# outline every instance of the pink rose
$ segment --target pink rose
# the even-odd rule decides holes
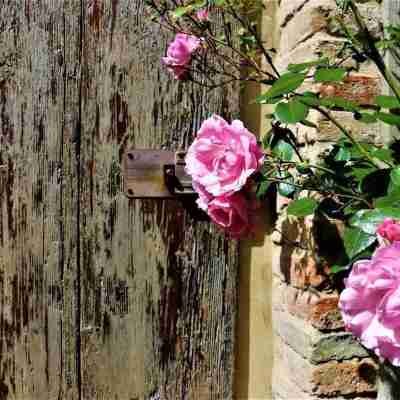
[[[364,346],[372,350],[378,355],[387,359],[394,365],[400,366],[400,246],[400,242],[395,242],[389,246],[377,248],[371,260],[364,260],[355,263],[349,276],[345,281],[346,287],[340,297],[339,305],[346,328],[359,338]]]
[[[199,197],[196,202],[199,208],[203,210],[203,211],[207,211],[208,207],[208,205],[210,202],[214,197],[209,193],[205,190],[204,186],[194,181],[192,183],[193,188],[197,193]]]
[[[196,12],[196,17],[199,21],[203,22],[208,20],[209,15],[209,11],[205,8],[201,9]]]
[[[186,74],[194,52],[199,48],[200,44],[200,39],[194,36],[189,35],[181,33],[177,33],[175,37],[174,41],[170,44],[167,50],[167,56],[162,58],[163,62],[174,75],[176,79],[183,79]]]
[[[385,218],[383,223],[378,227],[377,231],[378,235],[387,240],[390,242],[396,241],[400,241],[400,224],[399,224],[395,221],[394,220],[389,218]]]
[[[225,195],[213,198],[208,204],[207,212],[213,222],[223,229],[228,235],[234,238],[239,238],[247,235],[253,231],[253,225],[251,219],[251,210],[249,207],[250,204],[242,193],[236,193],[229,196]]]
[[[188,150],[186,158],[186,170],[195,182],[202,185],[206,191],[214,196],[218,196],[231,194],[240,190],[245,185],[248,178],[262,166],[264,156],[260,148],[257,144],[255,136],[246,129],[241,121],[235,120],[230,124],[220,117],[216,115],[204,121],[198,133],[196,138]]]

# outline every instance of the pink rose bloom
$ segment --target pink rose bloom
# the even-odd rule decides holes
[[[251,221],[251,211],[249,208],[249,204],[245,197],[242,193],[236,193],[229,196],[224,195],[214,198],[208,204],[207,212],[213,222],[223,229],[228,235],[234,238],[239,238],[247,235],[253,231],[253,225]]]
[[[205,8],[198,10],[196,14],[196,17],[199,21],[203,22],[208,20],[209,15],[209,11]]]
[[[204,187],[206,191],[214,196],[218,196],[231,194],[240,190],[245,185],[248,178],[262,166],[264,156],[260,148],[257,144],[255,136],[246,129],[241,121],[235,120],[230,124],[220,117],[216,115],[204,121],[198,133],[196,138],[188,150],[186,157],[186,172],[191,175],[193,180]]]
[[[167,56],[162,58],[162,61],[174,75],[176,79],[183,79],[187,71],[189,65],[191,61],[193,53],[199,48],[200,44],[200,39],[194,36],[189,35],[181,33],[177,33],[174,40],[170,44],[167,50]]]
[[[378,355],[388,360],[395,366],[400,366],[400,242],[395,242],[389,246],[377,248],[371,260],[359,261],[355,263],[349,276],[345,281],[346,287],[340,297],[339,305],[346,328],[359,338],[364,346],[372,350]]]
[[[384,239],[388,240],[389,242],[400,241],[400,224],[399,224],[394,220],[389,218],[385,218],[383,223],[378,227],[377,231],[378,235],[382,237]]]
[[[204,186],[194,181],[192,183],[193,188],[197,193],[199,197],[196,201],[196,203],[200,209],[204,210],[202,211],[207,211],[208,207],[208,205],[213,198],[214,198],[210,193],[205,190]]]

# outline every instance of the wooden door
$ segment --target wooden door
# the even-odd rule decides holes
[[[146,20],[144,2],[139,0],[4,0],[0,6],[0,161],[1,169],[0,192],[0,400],[57,399],[153,400],[174,399],[231,399],[232,395],[237,267],[237,244],[226,240],[209,223],[194,221],[176,200],[128,200],[121,191],[121,157],[126,148],[174,149],[187,146],[203,119],[215,111],[230,118],[237,108],[236,91],[231,88],[212,91],[174,81],[159,63],[168,39],[163,31]]]

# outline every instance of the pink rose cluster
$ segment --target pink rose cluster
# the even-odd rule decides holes
[[[364,346],[373,351],[378,355],[386,359],[396,366],[400,366],[400,225],[389,219],[379,226],[377,233],[386,240],[388,244],[378,248],[370,260],[362,260],[355,263],[349,276],[345,281],[345,290],[341,293],[339,305],[346,328],[359,338]]]
[[[193,55],[198,48],[200,47],[201,41],[200,39],[194,36],[182,33],[178,33],[175,37],[174,41],[169,44],[166,57],[162,57],[162,61],[173,74],[177,80],[182,80],[187,76],[188,68],[192,60]]]
[[[246,129],[241,121],[235,120],[230,124],[221,117],[215,115],[203,122],[195,140],[189,148],[186,158],[186,171],[192,178],[194,188],[199,195],[197,203],[200,208],[207,212],[213,222],[223,229],[232,237],[237,238],[245,236],[253,230],[254,224],[253,220],[256,203],[249,189],[249,177],[262,166],[264,156],[258,144],[255,136]]]

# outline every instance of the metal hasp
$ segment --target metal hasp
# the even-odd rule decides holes
[[[191,177],[187,175],[184,169],[186,152],[182,151],[175,152],[166,150],[159,150],[138,149],[127,151],[124,155],[123,164],[124,192],[128,198],[173,198],[180,196],[194,195],[195,193],[192,188]]]
[[[8,169],[6,165],[0,165],[0,194],[2,193],[5,187],[6,181],[6,177],[7,171]]]

